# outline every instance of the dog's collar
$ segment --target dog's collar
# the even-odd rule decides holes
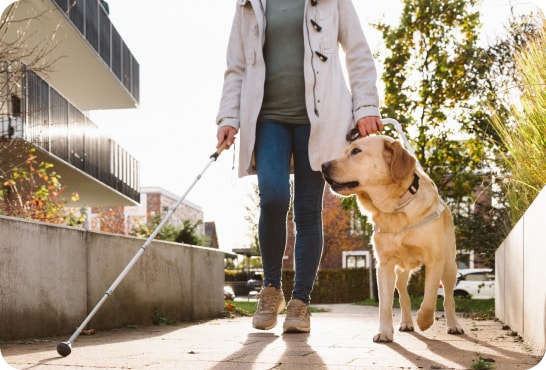
[[[430,222],[431,222],[440,217],[441,213],[443,212],[445,208],[441,201],[440,203],[439,201],[439,205],[437,209],[432,213],[422,219],[422,220],[415,224],[407,227],[401,230],[400,231],[400,232],[404,232],[412,230],[420,227]],[[378,226],[374,224],[374,232],[383,233],[392,233],[392,231],[382,229]]]
[[[395,208],[395,212],[403,208],[410,203],[413,199],[419,188],[419,181],[420,179],[418,175],[414,172],[413,182],[412,183],[404,194],[399,200],[397,208]]]

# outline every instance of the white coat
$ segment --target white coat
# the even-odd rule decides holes
[[[309,144],[309,157],[312,170],[320,171],[322,163],[342,155],[347,145],[346,135],[361,117],[379,116],[379,104],[376,83],[377,75],[373,57],[351,0],[306,0],[303,25],[304,45],[304,72],[306,105],[311,126]],[[239,165],[239,177],[255,173],[252,159],[255,141],[256,124],[264,93],[265,67],[263,52],[266,22],[265,14],[266,0],[238,0],[227,48],[227,66],[217,120],[219,127],[227,125],[234,127],[240,132]],[[344,50],[350,90],[345,81],[339,55],[340,45]]]

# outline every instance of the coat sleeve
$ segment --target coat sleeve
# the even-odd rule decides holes
[[[357,13],[351,0],[338,0],[339,14],[339,41],[345,53],[346,59],[346,65],[353,102],[353,114],[356,123],[361,117],[371,116],[380,116],[379,107],[379,100],[377,86],[377,75],[376,68],[372,53],[360,23]]]
[[[226,62],[227,66],[224,75],[224,80],[219,110],[216,119],[216,123],[220,126],[230,125],[238,130],[240,127],[240,106],[242,82],[246,67],[244,47],[243,48],[241,29],[241,12],[243,7],[237,4],[228,42],[226,56]]]

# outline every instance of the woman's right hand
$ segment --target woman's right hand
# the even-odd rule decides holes
[[[219,148],[221,144],[222,144],[225,140],[227,144],[227,148],[230,148],[232,144],[233,144],[235,140],[235,136],[237,133],[237,129],[231,126],[226,126],[218,127],[217,136],[218,141],[216,147],[217,148]]]

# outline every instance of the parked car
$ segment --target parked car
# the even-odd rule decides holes
[[[247,281],[247,287],[249,291],[249,292],[256,291],[260,291],[263,285],[263,279],[261,274],[259,273],[254,273],[251,278]]]
[[[457,271],[457,282],[454,291],[454,296],[459,297],[475,299],[495,299],[495,277],[492,269],[488,268],[475,268],[473,269],[462,269]],[[438,291],[438,296],[444,297],[444,288],[441,282]]]
[[[229,286],[224,286],[224,298],[225,300],[229,300],[233,301],[235,298],[235,294],[233,288]]]

